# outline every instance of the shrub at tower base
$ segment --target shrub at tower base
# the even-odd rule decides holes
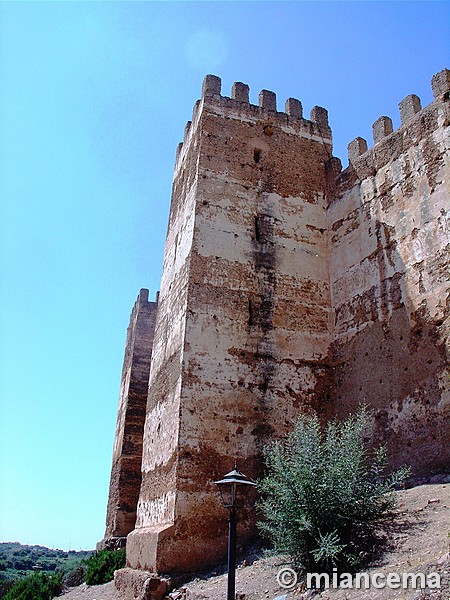
[[[259,506],[265,519],[258,524],[263,534],[271,540],[276,550],[289,555],[296,566],[303,572],[314,570],[329,571],[334,567],[347,570],[356,570],[367,555],[365,546],[376,521],[390,512],[395,504],[393,489],[404,481],[410,470],[405,467],[388,476],[383,475],[387,462],[385,448],[368,451],[369,433],[369,412],[362,408],[343,422],[332,421],[322,430],[318,417],[305,415],[299,419],[293,432],[282,442],[276,442],[265,450],[266,474],[259,484],[263,499]]]
[[[102,550],[97,552],[86,561],[87,568],[86,573],[85,580],[88,585],[100,585],[113,580],[115,570],[125,567],[125,548],[117,551],[111,550]]]

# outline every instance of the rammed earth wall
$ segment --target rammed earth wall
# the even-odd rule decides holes
[[[110,548],[115,549],[125,546],[126,537],[134,528],[136,520],[136,509],[139,496],[141,480],[142,442],[146,412],[145,408],[148,392],[148,385],[157,310],[157,302],[148,302],[148,290],[142,288],[131,313],[127,335],[121,381],[111,475],[107,510],[105,535],[102,541],[97,544],[98,549]]]
[[[449,329],[450,179],[449,159],[450,135],[449,70],[435,76],[432,82],[435,100],[422,111],[418,96],[411,95],[400,103],[401,127],[393,132],[391,120],[383,116],[374,125],[374,146],[370,150],[358,140],[349,146],[351,166],[338,178],[338,190],[328,209],[331,251],[330,255],[331,293],[334,321],[333,353],[336,361],[336,396],[331,413],[340,417],[355,409],[360,402],[367,402],[375,410],[375,433],[377,441],[386,442],[393,467],[405,463],[410,464],[417,476],[445,470],[450,466],[450,419],[448,357]]]

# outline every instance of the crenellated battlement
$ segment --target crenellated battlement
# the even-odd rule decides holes
[[[130,317],[130,321],[134,321],[143,308],[147,307],[148,309],[152,310],[156,309],[158,304],[159,292],[156,292],[156,296],[155,301],[149,301],[149,290],[145,288],[141,288],[139,294],[135,302],[132,309]]]
[[[260,91],[258,98],[258,105],[250,103],[249,98],[250,87],[246,84],[241,82],[236,82],[233,84],[230,97],[221,94],[221,79],[214,75],[207,75],[204,80],[202,90],[202,100],[206,99],[218,102],[225,101],[233,101],[227,106],[245,109],[247,104],[253,114],[258,113],[262,116],[267,116],[266,112],[273,113],[272,117],[277,118],[284,123],[290,119],[307,120],[303,118],[303,110],[301,102],[297,99],[293,98],[288,98],[285,103],[285,107],[284,111],[277,111],[277,100],[275,92],[264,89]],[[331,132],[328,121],[328,113],[326,109],[315,105],[311,110],[309,122],[328,130],[323,132],[331,136]]]
[[[142,306],[149,304],[149,290],[143,287],[140,291],[134,304],[132,310],[130,317],[131,320],[133,320],[139,312]]]
[[[436,103],[448,102],[450,93],[450,70],[446,68],[434,75],[431,80],[431,85],[434,99],[432,103],[426,107],[422,109],[421,100],[417,95],[411,94],[405,97],[399,104],[399,109],[401,124],[399,128],[394,131],[392,120],[389,116],[382,116],[375,121],[372,126],[374,146],[369,150],[367,142],[364,138],[358,137],[351,141],[348,145],[348,159],[350,164],[353,165],[368,152],[372,151],[379,144],[390,136],[402,136],[405,128],[409,126],[415,118],[436,105]],[[395,140],[391,141],[395,146]]]
[[[311,110],[309,119],[304,118],[302,104],[300,100],[291,97],[286,100],[283,112],[277,109],[277,98],[275,92],[265,89],[261,90],[258,96],[258,105],[250,103],[250,89],[247,84],[240,82],[233,83],[230,96],[222,95],[222,80],[217,76],[209,74],[204,79],[202,87],[202,98],[195,103],[191,120],[186,123],[183,140],[177,147],[176,158],[177,163],[182,153],[183,147],[187,145],[191,132],[202,107],[206,106],[211,109],[217,109],[221,113],[226,112],[227,117],[245,120],[266,120],[272,125],[278,125],[287,132],[296,135],[317,139],[330,146],[330,155],[332,144],[332,133],[328,119],[328,112],[324,107],[314,106]]]

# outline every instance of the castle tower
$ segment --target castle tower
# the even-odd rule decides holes
[[[141,289],[132,311],[127,332],[126,345],[121,380],[118,410],[106,521],[106,530],[103,540],[97,544],[97,549],[121,547],[125,545],[126,537],[135,527],[136,509],[141,483],[142,442],[148,386],[157,308],[157,302],[148,302],[148,289]]]
[[[303,119],[301,102],[291,98],[286,102],[286,112],[277,112],[275,93],[262,90],[258,107],[249,103],[249,87],[241,83],[234,84],[231,98],[221,96],[221,80],[213,75],[205,77],[202,98],[197,103],[177,156],[151,367],[143,446],[142,479],[135,530],[127,538],[127,562],[130,568],[156,572],[187,571],[216,563],[226,555],[226,517],[213,482],[232,468],[236,458],[239,468],[251,477],[259,476],[264,443],[289,431],[298,412],[321,408],[318,400],[327,394],[328,369],[327,357],[331,340],[331,325],[325,190],[332,143],[326,109],[313,107],[310,120]],[[242,511],[240,540],[248,540],[254,532],[252,516]]]

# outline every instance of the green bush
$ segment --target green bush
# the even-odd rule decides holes
[[[88,585],[97,585],[109,582],[113,579],[115,570],[125,567],[125,548],[117,551],[109,550],[102,550],[97,552],[86,561],[86,573],[85,580]]]
[[[391,491],[408,476],[410,470],[403,468],[388,477],[383,476],[387,461],[385,448],[367,451],[365,440],[369,425],[369,413],[363,408],[343,422],[331,421],[323,431],[316,416],[303,416],[299,419],[293,432],[282,442],[275,443],[265,449],[266,474],[258,484],[263,497],[259,503],[264,519],[258,524],[263,534],[270,539],[277,551],[288,554],[296,566],[302,571],[324,572],[336,567],[340,570],[357,569],[365,555],[365,542],[370,536],[374,522],[391,511],[396,501]]]
[[[50,600],[56,596],[61,592],[61,583],[62,577],[60,573],[51,574],[41,573],[36,573],[14,584],[4,596],[4,600]]]
[[[4,598],[7,593],[15,584],[15,582],[11,580],[0,579],[0,598]]]
[[[81,585],[85,581],[86,569],[86,565],[82,564],[75,568],[65,573],[64,573],[62,582],[64,587],[75,587]]]

